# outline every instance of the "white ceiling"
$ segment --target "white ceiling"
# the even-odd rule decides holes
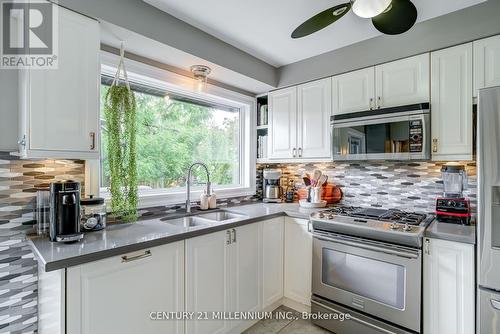
[[[142,0],[252,55],[278,67],[381,35],[372,25],[370,20],[360,18],[350,12],[337,22],[315,34],[296,40],[290,38],[291,32],[305,20],[323,10],[348,0],[193,0]],[[424,21],[486,1],[487,0],[412,0],[419,12],[418,22]]]
[[[154,60],[172,67],[179,74],[185,74],[190,75],[190,66],[196,64],[202,64],[210,67],[212,71],[209,78],[233,87],[252,93],[260,93],[265,92],[275,88],[259,81],[200,58],[162,43],[156,41],[126,29],[101,20],[101,43],[117,48],[120,48],[122,40],[125,46],[125,50],[140,56]]]

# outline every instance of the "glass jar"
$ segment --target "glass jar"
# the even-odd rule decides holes
[[[105,202],[103,198],[93,197],[91,194],[89,198],[82,198],[80,202],[81,206],[81,231],[83,232],[96,231],[101,230],[106,227],[106,207]]]

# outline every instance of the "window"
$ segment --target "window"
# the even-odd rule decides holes
[[[252,171],[245,147],[250,141],[245,130],[249,123],[248,107],[222,98],[218,99],[194,93],[184,95],[178,91],[167,90],[155,80],[148,81],[143,78],[138,82],[131,81],[131,88],[136,98],[137,106],[137,158],[139,193],[140,197],[151,195],[178,195],[160,203],[181,203],[185,198],[178,193],[184,193],[187,169],[193,162],[200,161],[208,165],[212,184],[220,197],[243,195],[251,194],[255,188],[251,186],[253,180],[249,177]],[[106,153],[106,126],[104,118],[101,123],[101,139],[100,184],[101,192],[107,193],[109,184],[109,169]],[[193,192],[202,190],[207,180],[203,168],[194,168],[193,173]],[[101,89],[101,105],[103,109],[105,95],[112,81],[111,71],[103,71]],[[129,78],[134,77],[129,71]]]

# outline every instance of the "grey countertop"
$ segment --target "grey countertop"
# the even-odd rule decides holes
[[[296,204],[269,204],[260,203],[254,204],[230,207],[224,210],[241,214],[248,216],[241,220],[231,222],[200,227],[191,227],[175,226],[164,222],[158,217],[133,223],[117,224],[111,225],[102,231],[86,233],[84,237],[79,243],[65,244],[51,242],[47,237],[34,237],[30,239],[34,253],[45,271],[51,271],[78,265],[130,252],[190,238],[271,218],[286,215],[293,217],[307,219],[311,213],[320,209],[305,209]]]
[[[440,223],[436,220],[427,227],[424,237],[439,239],[460,242],[460,243],[475,244],[476,242],[476,226],[474,225],[467,226],[455,224],[447,223]]]
[[[105,230],[96,232],[86,233],[84,237],[80,242],[69,244],[54,243],[49,241],[47,237],[34,237],[30,239],[34,253],[45,271],[51,271],[78,265],[147,248],[182,240],[255,222],[285,215],[297,218],[308,219],[311,213],[322,209],[308,209],[302,208],[297,204],[272,204],[259,203],[253,204],[229,207],[224,210],[241,214],[248,216],[240,220],[200,227],[191,227],[175,226],[161,221],[162,216],[143,220],[134,223],[116,224],[108,226]],[[464,243],[475,244],[475,226],[464,226],[452,224],[439,223],[435,221],[428,228],[425,234],[426,237],[442,239]]]

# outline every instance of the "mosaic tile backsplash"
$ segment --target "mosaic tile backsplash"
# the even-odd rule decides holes
[[[84,161],[54,160],[39,160],[35,161],[15,159],[7,153],[0,153],[0,333],[37,333],[37,265],[30,248],[25,241],[25,233],[33,228],[33,212],[36,189],[46,187],[53,181],[58,180],[71,179],[83,182],[84,178]]]
[[[344,193],[344,198],[341,203],[347,205],[369,207],[395,208],[412,211],[434,212],[435,198],[442,195],[443,189],[440,169],[444,163],[440,162],[385,162],[378,162],[322,163],[312,164],[262,164],[257,166],[257,194],[262,196],[262,169],[266,167],[282,169],[283,173],[281,184],[285,185],[289,179],[295,181],[299,186],[303,185],[302,176],[304,172],[311,172],[318,168],[328,176],[328,182],[341,187]],[[464,195],[470,198],[473,211],[477,203],[476,195],[477,185],[476,162],[461,162],[466,168],[468,176],[468,185]]]

